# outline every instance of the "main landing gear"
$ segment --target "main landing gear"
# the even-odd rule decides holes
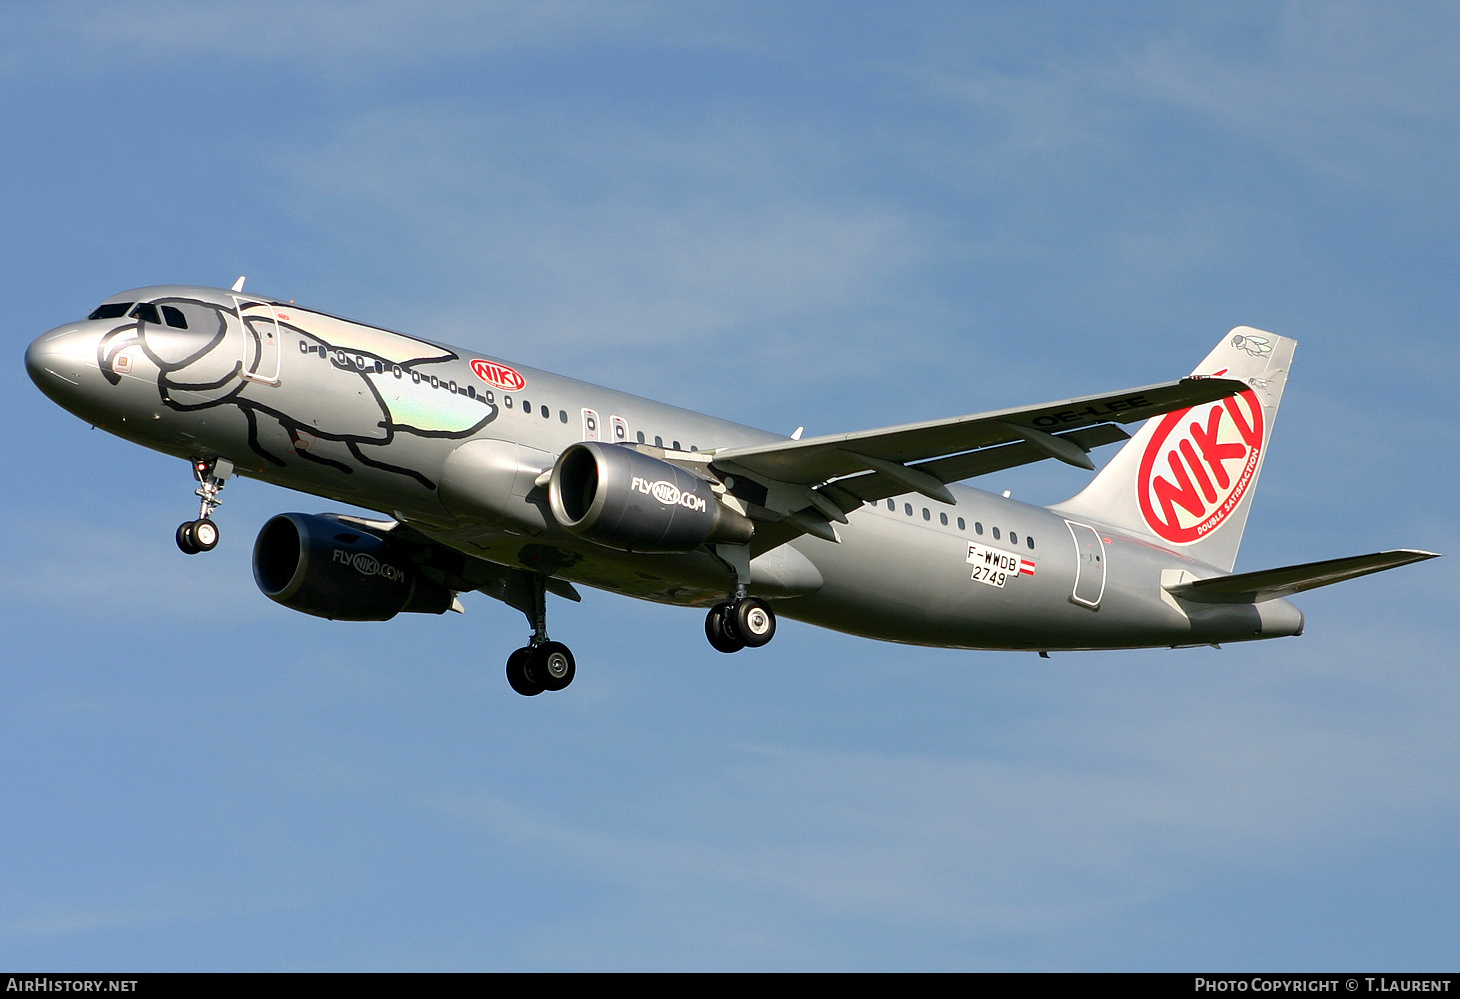
[[[528,645],[518,649],[509,656],[506,666],[507,681],[514,691],[525,696],[534,696],[545,691],[560,691],[573,681],[576,671],[574,657],[566,645],[548,639],[546,624],[546,577],[537,573],[519,573],[513,579],[518,585],[510,587],[508,602],[525,613],[533,627],[533,633]]]
[[[747,647],[759,647],[768,643],[774,636],[776,625],[774,612],[764,601],[754,597],[742,597],[714,605],[707,614],[705,626],[706,635],[712,647],[723,653],[733,653]]]
[[[746,590],[750,575],[748,545],[716,545],[716,555],[734,572],[735,588],[729,599],[713,606],[707,614],[705,625],[706,636],[712,647],[722,653],[735,653],[747,647],[756,648],[766,645],[774,636],[776,628],[775,614],[769,605],[759,598],[747,596]]]
[[[196,460],[192,462],[193,474],[201,486],[194,493],[201,498],[199,519],[180,524],[174,537],[180,550],[189,555],[212,550],[219,541],[219,529],[211,518],[213,513],[221,503],[220,493],[234,470],[233,462],[222,457],[209,460]]]

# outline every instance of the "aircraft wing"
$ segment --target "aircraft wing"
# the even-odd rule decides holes
[[[1306,590],[1328,585],[1364,575],[1436,557],[1439,554],[1418,550],[1394,550],[1266,570],[1221,576],[1187,582],[1167,587],[1168,592],[1175,596],[1203,603],[1249,603],[1287,596]]]
[[[1112,393],[880,429],[716,450],[711,463],[723,473],[746,475],[766,491],[751,501],[767,513],[761,519],[790,521],[752,546],[757,549],[784,533],[771,547],[804,532],[835,541],[830,521],[846,522],[845,514],[863,503],[914,491],[949,504],[954,501],[944,484],[1051,457],[1093,471],[1088,450],[1129,436],[1114,424],[1134,422],[1230,396],[1249,388],[1244,382],[1230,379],[1192,376],[1180,380]]]
[[[1059,446],[1057,433],[1105,423],[1129,423],[1233,395],[1249,388],[1244,382],[1220,378],[1187,377],[1180,380],[1116,393],[1081,397],[1025,408],[1017,408],[864,431],[719,450],[713,460],[718,467],[737,466],[746,471],[787,483],[811,484],[878,468],[866,460],[903,464],[1020,440],[1030,444],[1044,457],[1058,457],[1084,467],[1093,468],[1074,445]]]

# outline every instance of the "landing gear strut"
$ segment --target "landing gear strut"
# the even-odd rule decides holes
[[[222,457],[209,460],[196,460],[192,462],[193,473],[200,486],[194,493],[201,498],[199,519],[181,524],[174,537],[180,550],[189,555],[212,550],[219,541],[219,530],[211,515],[222,502],[220,494],[234,468],[233,463],[228,459]]]
[[[776,628],[775,614],[769,605],[759,598],[747,596],[746,589],[749,579],[749,553],[747,545],[716,545],[716,555],[735,573],[735,588],[728,600],[714,605],[707,614],[705,626],[707,639],[713,648],[723,653],[733,653],[747,647],[760,647],[769,643],[774,636]]]
[[[534,630],[528,645],[518,649],[509,656],[506,666],[508,684],[518,693],[525,696],[534,696],[544,691],[557,691],[566,688],[573,681],[576,671],[574,657],[566,645],[548,639],[546,624],[546,577],[538,573],[523,572],[514,575],[508,602],[525,613]]]

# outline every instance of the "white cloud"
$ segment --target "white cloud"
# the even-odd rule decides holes
[[[570,818],[486,793],[457,790],[440,796],[438,807],[468,817],[487,832],[634,891],[635,911],[652,911],[661,896],[774,898],[779,912],[800,910],[954,934],[1056,933],[1135,906],[1187,894],[1214,880],[1263,876],[1353,849],[1374,836],[1402,839],[1416,817],[1454,811],[1460,803],[1449,775],[1460,762],[1460,745],[1448,720],[1460,703],[1460,680],[1422,665],[1444,655],[1437,646],[1394,647],[1392,635],[1376,633],[1325,645],[1270,647],[1265,674],[1251,674],[1242,652],[1165,654],[1157,672],[1116,667],[1094,680],[1084,667],[1054,670],[1035,683],[1046,714],[1014,717],[979,749],[937,754],[766,745],[744,748],[723,770],[637,791],[617,808],[593,818]],[[1190,674],[1195,655],[1210,656],[1212,669]],[[1402,672],[1383,668],[1390,655],[1412,665]],[[595,932],[611,936],[615,912]]]
[[[1330,4],[1289,3],[1270,17],[1235,17],[1206,34],[1179,29],[1153,41],[1126,65],[1112,67],[1115,87],[1140,86],[1142,95],[1191,110],[1240,135],[1256,139],[1318,171],[1354,183],[1400,193],[1416,180],[1450,187],[1448,122],[1460,83],[1460,70],[1453,56],[1460,33],[1460,20],[1452,9],[1357,2]],[[1239,35],[1241,42],[1220,38],[1227,31]]]
[[[628,350],[631,364],[642,363],[644,348],[688,350],[693,344],[722,343],[731,363],[755,363],[774,377],[797,338],[786,332],[799,321],[826,322],[877,302],[928,248],[913,222],[887,205],[807,193],[799,173],[837,158],[838,151],[803,138],[785,141],[745,125],[655,127],[632,121],[605,128],[586,119],[543,125],[528,111],[469,119],[455,112],[407,107],[366,114],[317,146],[294,147],[282,165],[298,185],[294,213],[400,240],[390,252],[408,258],[418,297],[412,329],[549,366],[574,350],[610,366]],[[866,334],[866,321],[857,318],[838,330],[842,346]],[[597,375],[632,377],[630,370]]]
[[[321,0],[305,3],[271,0],[197,3],[192,0],[78,0],[53,6],[46,16],[32,15],[40,26],[78,37],[87,50],[143,60],[210,55],[275,65],[287,60],[290,72],[366,74],[379,67],[420,62],[440,57],[489,52],[527,45],[565,46],[593,36],[630,36],[663,17],[663,10],[656,4],[628,2],[605,5],[577,0],[541,0],[531,3],[418,0],[409,4],[390,0]],[[362,66],[350,64],[362,58],[369,62]]]

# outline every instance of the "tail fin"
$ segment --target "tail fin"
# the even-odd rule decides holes
[[[1192,374],[1220,375],[1245,381],[1252,387],[1239,395],[1149,419],[1083,492],[1053,508],[1061,513],[1156,538],[1226,572],[1232,571],[1297,341],[1245,326],[1233,329]]]

